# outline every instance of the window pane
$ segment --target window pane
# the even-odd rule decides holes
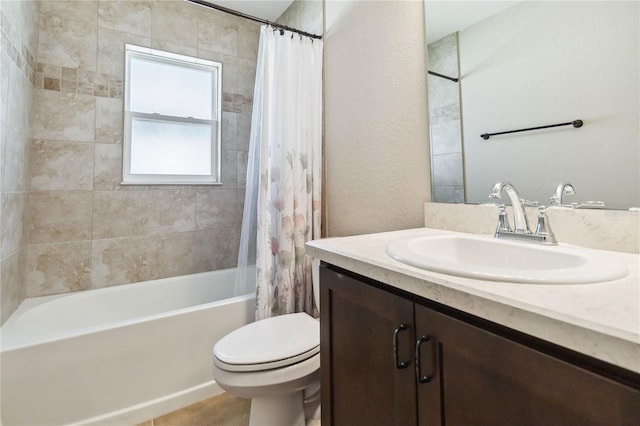
[[[212,76],[213,70],[209,71],[181,66],[170,63],[158,62],[139,57],[133,56],[130,63],[130,78],[129,85],[130,89],[129,110],[134,112],[155,113],[166,115],[204,119],[212,119]]]
[[[211,126],[187,123],[177,123],[133,118],[131,136],[131,174],[202,175],[211,175],[212,158],[211,145]]]

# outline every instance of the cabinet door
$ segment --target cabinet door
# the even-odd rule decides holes
[[[421,361],[430,366],[435,379],[430,383],[418,384],[418,405],[420,424],[432,424],[421,420],[429,418],[430,400],[428,387],[436,382],[442,390],[442,422],[448,426],[545,425],[638,425],[640,421],[640,392],[502,337],[416,304],[416,331],[430,336],[433,345],[424,349],[421,354]]]
[[[384,426],[389,425],[407,426],[416,424],[416,403],[412,356],[414,340],[413,317],[413,303],[409,301],[325,268],[321,268],[321,368],[322,424],[337,426],[368,425]],[[397,336],[398,357],[394,356],[394,332]],[[396,363],[407,362],[406,368],[397,368]],[[398,330],[402,323],[406,329]]]

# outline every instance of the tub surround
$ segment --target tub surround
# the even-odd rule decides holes
[[[619,280],[600,284],[576,285],[531,285],[481,281],[432,272],[409,266],[393,260],[385,252],[385,247],[390,241],[407,236],[440,235],[453,232],[427,228],[416,229],[312,241],[308,243],[309,254],[326,262],[414,294],[443,304],[604,361],[629,370],[640,373],[640,273],[640,255],[608,251],[602,253],[614,257],[625,264],[629,270],[629,276]]]
[[[35,43],[39,49],[34,66],[34,89],[32,158],[30,164],[30,210],[27,215],[28,243],[25,277],[19,281],[27,298],[99,288],[231,267],[236,265],[243,201],[253,93],[260,24],[182,1],[93,1],[78,2],[39,1],[38,37]],[[221,62],[223,66],[222,97],[222,184],[213,186],[172,186],[121,185],[123,115],[124,43],[130,43]]]
[[[31,1],[0,1],[0,42],[1,48],[0,59],[0,224],[0,324],[5,321],[26,296],[25,282],[28,251],[29,191],[30,165],[30,145],[34,134],[30,124],[33,114],[33,106],[36,59],[38,48],[38,3]]]

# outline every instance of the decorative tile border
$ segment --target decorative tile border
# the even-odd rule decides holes
[[[252,97],[246,97],[242,95],[224,92],[222,102],[222,108],[224,112],[243,113],[252,113]]]
[[[36,61],[34,55],[31,53],[26,44],[22,43],[16,29],[15,29],[6,15],[0,11],[0,26],[2,34],[1,41],[1,51],[7,53],[11,60],[22,72],[27,79],[33,84],[35,84],[35,74],[34,70]]]
[[[123,80],[108,73],[98,73],[80,68],[71,68],[37,62],[34,85],[36,89],[40,89],[70,93],[91,95],[99,97],[123,99]],[[248,97],[238,94],[224,92],[222,102],[223,111],[238,113],[252,113],[252,97]]]
[[[116,98],[121,99],[123,96],[123,81],[118,77],[105,73],[98,73],[80,68],[70,68],[38,62],[36,69],[35,88],[70,93],[93,95],[97,97]]]

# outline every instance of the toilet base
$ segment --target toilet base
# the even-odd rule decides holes
[[[305,426],[305,415],[303,405],[303,391],[301,390],[285,395],[280,395],[277,397],[256,397],[251,400],[251,404],[249,426],[280,426],[284,425],[297,426]]]

